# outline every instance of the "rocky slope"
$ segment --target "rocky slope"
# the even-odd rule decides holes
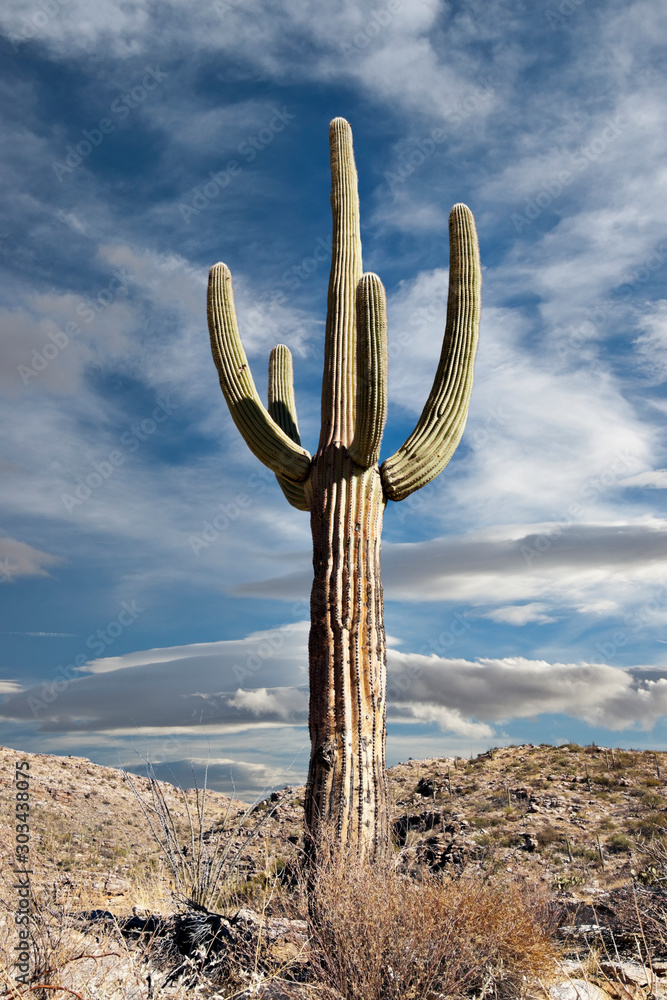
[[[478,871],[535,884],[547,890],[562,944],[564,966],[574,983],[586,976],[588,995],[625,1000],[664,994],[667,980],[667,856],[651,859],[645,848],[667,837],[667,754],[595,747],[531,745],[494,749],[473,759],[434,759],[397,764],[389,773],[396,864],[407,873],[424,864],[436,872]],[[132,939],[146,927],[173,926],[181,935],[193,920],[190,911],[175,911],[172,867],[157,843],[151,825],[167,846],[158,813],[162,809],[179,849],[170,856],[179,864],[196,861],[199,826],[196,791],[183,793],[166,783],[126,777],[120,771],[79,758],[29,754],[0,747],[0,858],[4,875],[0,896],[0,923],[11,938],[11,870],[15,840],[16,775],[29,775],[30,861],[32,887],[53,921],[64,911],[93,923],[75,934],[100,934],[100,919]],[[282,873],[289,894],[289,879],[303,847],[303,788],[287,787],[252,806],[208,791],[201,826],[205,851],[228,850],[227,867],[249,906],[236,911],[245,935],[268,935],[288,958],[300,952],[305,938],[303,921],[284,919],[285,896],[274,914],[264,888]],[[554,1000],[568,1000],[576,995],[565,980],[564,991],[550,993]],[[101,975],[102,962],[95,958],[94,975]],[[123,967],[138,975],[129,956]],[[229,925],[225,933],[239,935],[238,926]],[[120,967],[110,957],[109,976]],[[590,992],[595,981],[605,994]],[[647,948],[653,968],[649,982]],[[265,997],[298,995],[266,992]],[[118,995],[129,996],[125,982]],[[593,975],[590,955],[597,955]],[[643,962],[629,961],[641,952]]]
[[[644,864],[637,844],[667,826],[667,753],[571,746],[526,746],[497,748],[470,760],[445,758],[401,763],[389,770],[395,844],[404,866],[419,858],[438,870],[467,861],[500,864],[561,888],[576,887],[580,880],[596,888],[612,887]],[[0,819],[0,857],[6,862],[13,842],[12,804],[16,761],[30,763],[31,859],[37,881],[68,877],[73,886],[97,890],[102,898],[133,895],[128,882],[147,880],[160,869],[160,855],[146,819],[122,771],[94,764],[83,758],[23,753],[0,747],[0,795],[4,804]],[[248,804],[208,791],[205,822],[206,829],[226,827],[241,849],[241,871],[250,878],[264,870],[267,849],[275,867],[296,858],[301,846],[303,788],[291,787],[258,804],[237,830]],[[183,793],[164,782],[158,782],[185,844],[190,836]],[[151,807],[150,787],[145,777],[132,779],[142,799]],[[196,793],[190,789],[186,799],[194,814]],[[263,826],[257,838],[250,835],[263,817]]]

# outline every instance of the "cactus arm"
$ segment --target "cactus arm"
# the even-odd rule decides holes
[[[331,199],[333,221],[332,258],[327,305],[320,450],[334,442],[348,446],[354,435],[355,377],[355,308],[356,288],[362,272],[358,188],[357,174],[353,155],[351,127],[344,118],[336,118],[330,123]]]
[[[292,355],[286,345],[277,345],[271,352],[269,363],[268,404],[269,415],[296,444],[300,446],[300,440],[294,395]],[[303,483],[294,483],[277,474],[278,482],[288,502],[297,509],[308,511],[309,507]]]
[[[285,345],[279,344],[271,352],[269,363],[268,394],[268,412],[272,418],[297,445],[301,445],[296,409],[294,392],[292,355],[289,349]]]
[[[363,275],[358,284],[356,301],[357,331],[356,412],[354,438],[349,448],[349,452],[354,462],[366,468],[376,464],[379,457],[381,439],[386,419],[387,407],[387,337],[386,298],[383,285],[377,275],[369,273]]]
[[[454,206],[450,214],[450,264],[446,327],[440,360],[431,392],[415,429],[398,451],[382,464],[381,473],[385,494],[389,499],[400,501],[435,478],[449,462],[461,438],[466,421],[472,384],[480,313],[481,274],[477,236],[473,216],[465,205],[459,204]]]
[[[210,271],[208,293],[208,320],[213,358],[219,374],[220,384],[234,421],[251,451],[272,471],[294,482],[302,482],[307,478],[310,468],[310,455],[289,437],[285,432],[270,416],[262,404],[257,393],[238,331],[231,276],[226,264],[218,263]]]

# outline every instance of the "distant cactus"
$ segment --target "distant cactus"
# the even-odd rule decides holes
[[[307,824],[313,846],[326,826],[341,843],[356,847],[360,854],[381,855],[389,841],[385,765],[386,651],[380,571],[380,535],[386,500],[400,501],[435,478],[450,460],[464,429],[472,383],[480,309],[481,274],[474,219],[466,205],[456,204],[450,214],[450,268],[446,326],[441,356],[431,392],[414,431],[398,451],[379,466],[380,443],[386,417],[387,395],[386,305],[384,288],[376,274],[362,274],[358,191],[350,125],[338,117],[330,125],[333,229],[332,262],[328,295],[320,441],[314,458],[301,446],[294,398],[291,353],[283,344],[274,348],[270,358],[268,412],[259,399],[239,335],[229,269],[221,262],[210,269],[208,318],[213,356],[231,415],[252,452],[275,473],[288,501],[297,509],[310,511],[314,553],[309,650],[311,756],[305,807]]]

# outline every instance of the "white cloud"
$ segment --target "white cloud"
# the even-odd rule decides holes
[[[80,733],[156,734],[162,731],[177,735],[204,731],[221,735],[280,725],[306,725],[308,713],[306,623],[251,635],[242,640],[143,651],[88,663],[89,675],[64,682],[60,673],[52,683],[18,692],[15,682],[7,682],[1,715],[7,721],[32,721],[43,733]],[[651,728],[667,711],[667,676],[657,676],[666,669],[624,669],[601,663],[553,663],[521,657],[472,661],[388,650],[388,695],[392,723],[415,721],[437,723],[443,731],[476,738],[494,737],[493,725],[548,713],[563,714],[606,729]],[[273,684],[251,687],[252,682],[270,677]]]
[[[667,551],[667,523],[658,520],[634,525],[577,523],[573,517],[564,521],[530,525],[498,526],[486,532],[476,532],[463,537],[438,538],[416,543],[387,543],[383,546],[382,575],[385,595],[389,600],[416,601],[454,601],[474,607],[499,601],[527,601],[534,610],[539,598],[562,606],[589,610],[591,601],[611,601],[610,606],[634,605],[653,597],[657,585],[664,592],[664,564]],[[296,600],[308,592],[311,577],[304,557],[304,570],[272,579],[248,583],[236,588],[239,594]]]
[[[529,604],[500,607],[484,613],[481,616],[500,623],[507,623],[519,626],[523,626],[529,623],[545,624],[558,620],[546,613],[548,607],[544,604],[534,602]]]
[[[639,320],[638,324],[643,333],[635,340],[635,345],[639,353],[640,364],[644,374],[653,384],[659,384],[667,380],[667,300],[661,299],[650,307]]]
[[[2,680],[0,683],[0,694],[13,694],[22,690],[22,686],[16,681],[10,680]]]
[[[512,719],[535,717],[547,713],[564,714],[591,724],[617,731],[634,728],[651,729],[658,719],[667,714],[667,676],[655,680],[634,678],[632,671],[603,664],[581,663],[552,663],[522,658],[484,659],[474,662],[393,652],[389,661],[388,691],[392,704],[409,706],[416,717],[426,721],[440,721],[438,710],[443,709],[442,726],[463,734],[458,719],[470,720],[471,724],[486,723],[501,724]]]
[[[270,690],[266,688],[251,690],[239,689],[234,696],[228,703],[230,707],[243,711],[247,710],[255,717],[266,719],[273,718],[286,721],[304,720],[307,716],[308,708],[308,693],[303,691],[295,692],[291,689],[285,688]]]
[[[112,1],[97,11],[76,0],[57,8],[51,16],[33,17],[18,0],[11,0],[4,7],[0,23],[17,49],[30,38],[37,38],[59,56],[82,57],[105,43],[107,53],[123,61],[156,53],[156,36],[162,53],[176,53],[186,41],[200,51],[235,56],[274,78],[329,81],[343,79],[364,89],[370,95],[417,112],[445,115],[475,91],[477,64],[466,51],[479,29],[469,14],[453,17],[441,0],[423,0],[418,4],[375,4],[370,0],[336,0],[317,11],[297,0],[289,0],[278,8],[264,0],[246,0],[241,5],[223,0],[200,7],[196,18],[187,17],[188,9],[183,0],[172,0],[161,8],[158,25],[156,15],[143,0],[137,0],[131,5]],[[456,34],[444,58],[430,37],[441,15],[447,18],[449,31]]]
[[[667,469],[657,469],[647,471],[620,481],[619,485],[631,487],[645,487],[657,489],[667,489]]]
[[[165,728],[186,730],[204,725],[219,732],[234,731],[256,724],[279,724],[289,720],[304,723],[307,719],[307,701],[299,687],[307,682],[306,622],[298,622],[233,640],[149,650],[92,660],[79,670],[71,665],[56,673],[52,680],[8,697],[0,707],[0,715],[7,720],[31,720],[45,732],[99,732],[104,731],[127,732]],[[250,689],[250,683],[264,681],[262,687]],[[88,650],[105,644],[87,642]],[[265,687],[267,677],[273,682],[271,688]],[[76,676],[87,670],[88,676]]]
[[[26,543],[4,534],[0,533],[0,583],[8,583],[22,577],[40,576],[45,577],[50,575],[47,567],[53,567],[65,561],[61,558],[39,550]]]

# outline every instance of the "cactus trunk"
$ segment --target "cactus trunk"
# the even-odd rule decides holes
[[[350,125],[338,117],[330,125],[333,233],[326,329],[320,441],[314,459],[301,447],[293,388],[291,354],[283,344],[275,347],[270,359],[268,411],[259,400],[237,328],[229,268],[217,263],[210,272],[208,314],[212,351],[223,391],[234,420],[252,452],[274,472],[288,501],[297,509],[310,511],[314,556],[309,649],[311,758],[305,806],[309,846],[313,855],[322,839],[355,848],[361,856],[381,856],[389,841],[385,760],[386,654],[380,569],[380,536],[386,501],[400,501],[438,475],[449,461],[464,430],[471,388],[479,318],[481,277],[474,219],[465,205],[455,205],[450,215],[450,268],[447,319],[441,356],[432,389],[414,431],[396,453],[378,466],[387,402],[386,306],[383,286],[376,274],[362,274],[358,194]]]
[[[364,469],[354,463],[343,446],[331,445],[316,457],[309,482],[314,576],[311,598],[311,627],[309,643],[310,679],[310,733],[312,745],[305,818],[312,841],[317,844],[325,830],[339,843],[357,845],[361,854],[381,855],[388,842],[387,796],[385,770],[385,717],[386,655],[380,563],[380,538],[385,501],[378,466]]]

